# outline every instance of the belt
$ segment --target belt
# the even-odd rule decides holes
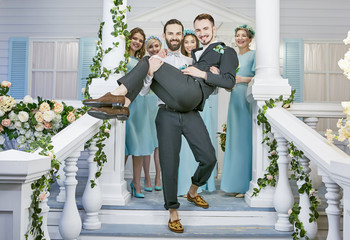
[[[178,111],[174,109],[169,107],[168,105],[164,104],[159,104],[158,107],[164,109],[169,110],[167,111],[177,112],[178,112]]]

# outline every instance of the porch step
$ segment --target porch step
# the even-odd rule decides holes
[[[204,226],[191,226],[193,225],[184,226],[184,233],[176,233],[170,232],[166,224],[160,225],[130,224],[103,224],[101,229],[92,231],[83,230],[80,235],[80,240],[115,239],[181,239],[237,239],[291,239],[291,232],[279,232],[273,229],[273,226],[218,226],[214,225]]]

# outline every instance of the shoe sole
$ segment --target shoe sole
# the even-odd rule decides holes
[[[119,109],[123,108],[124,104],[123,103],[107,102],[83,102],[84,105],[87,106],[95,108],[109,107]]]
[[[124,114],[108,114],[104,112],[98,111],[93,111],[89,110],[88,113],[91,116],[100,119],[104,120],[113,119],[117,119],[121,121],[127,120],[128,118],[128,116]]]

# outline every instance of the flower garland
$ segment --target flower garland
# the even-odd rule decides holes
[[[263,125],[263,141],[269,148],[269,155],[270,163],[266,170],[264,177],[257,180],[258,188],[254,188],[253,196],[257,196],[261,190],[267,186],[276,186],[277,181],[276,178],[278,174],[278,166],[277,161],[279,157],[277,150],[277,141],[272,136],[271,127],[265,115],[266,111],[271,108],[275,107],[277,102],[282,102],[282,107],[289,108],[294,99],[295,90],[293,90],[291,95],[287,100],[283,100],[283,95],[276,99],[272,99],[265,101],[265,105],[258,111],[257,120],[258,125]],[[300,194],[307,193],[311,204],[310,209],[311,213],[310,214],[309,222],[313,222],[316,221],[319,215],[317,211],[317,206],[319,205],[319,201],[315,195],[316,191],[312,187],[311,181],[307,172],[305,172],[300,164],[299,159],[303,157],[303,152],[297,149],[291,141],[288,146],[289,156],[292,158],[291,163],[291,169],[292,173],[291,178],[297,181],[305,181],[298,191]],[[300,208],[299,203],[295,203],[289,211],[289,220],[295,227],[292,235],[293,239],[298,239],[302,238],[309,239],[306,235],[306,231],[302,223],[299,218]]]

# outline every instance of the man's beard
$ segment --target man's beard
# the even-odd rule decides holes
[[[174,41],[174,39],[169,39],[171,40],[166,39],[166,43],[168,47],[168,49],[172,51],[176,51],[180,48],[181,44],[181,40],[180,42],[179,40],[177,45],[173,45],[172,46],[171,41]]]

